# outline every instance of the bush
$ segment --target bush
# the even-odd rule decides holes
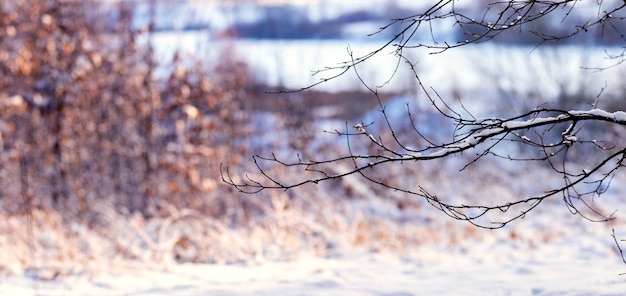
[[[53,207],[85,218],[98,216],[85,214],[99,210],[89,206],[98,200],[111,200],[120,211],[139,212],[146,216],[157,215],[162,202],[182,207],[192,207],[216,215],[224,215],[227,199],[218,198],[215,179],[218,175],[218,159],[227,158],[236,163],[238,154],[232,147],[245,150],[247,145],[241,145],[241,137],[254,131],[254,127],[246,123],[246,87],[250,82],[245,64],[225,55],[220,64],[212,68],[199,62],[190,63],[177,57],[171,62],[175,69],[164,81],[157,81],[153,74],[158,66],[149,43],[150,27],[135,32],[131,28],[133,6],[119,5],[114,15],[100,4],[75,1],[22,1],[17,3],[0,5],[0,99],[2,111],[0,115],[0,130],[3,142],[0,193],[8,211],[18,213],[27,202],[38,207]]]

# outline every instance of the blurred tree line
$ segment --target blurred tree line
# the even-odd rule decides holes
[[[98,1],[24,0],[0,2],[0,198],[3,210],[14,213],[22,212],[25,206],[50,207],[85,217],[97,211],[92,205],[95,200],[110,200],[118,209],[139,212],[146,216],[157,215],[164,204],[194,208],[217,217],[228,214],[228,203],[239,203],[238,198],[223,198],[216,188],[220,161],[239,162],[239,156],[251,154],[243,138],[255,132],[246,115],[250,98],[246,90],[250,85],[246,65],[224,53],[219,65],[206,66],[199,62],[190,63],[175,56],[170,62],[174,69],[165,80],[155,80],[153,73],[158,66],[149,41],[151,28],[131,29],[133,3],[117,3],[115,14]]]
[[[402,16],[415,15],[416,7],[405,7],[392,0],[382,2],[366,4],[364,8],[333,15],[324,13],[333,9],[333,5],[313,2],[307,5],[281,4],[245,4],[232,6],[226,5],[217,9],[226,15],[230,15],[233,23],[218,35],[230,34],[239,38],[264,39],[288,39],[292,40],[311,39],[335,39],[350,38],[349,25],[370,23],[372,29],[359,38],[371,33],[370,38],[385,40],[393,37],[401,31],[402,24],[386,26],[390,21]],[[544,36],[567,36],[572,28],[579,28],[591,34],[574,34],[559,40],[558,44],[620,45],[622,41],[622,33],[626,29],[623,24],[616,22],[609,25],[584,27],[598,12],[592,5],[587,9],[578,9],[560,8],[550,12],[544,17],[516,28],[517,34],[500,34],[488,40],[501,44],[534,46],[542,42]],[[452,36],[459,41],[464,41],[469,36],[484,34],[488,29],[479,22],[484,19],[498,19],[499,8],[509,5],[507,1],[497,2],[483,0],[456,6],[456,14],[446,14],[437,17],[449,20],[445,26],[438,26],[429,32],[415,36],[415,39],[429,40],[433,38],[437,40]],[[202,19],[201,14],[197,13],[197,6],[185,6],[184,1],[178,5],[162,0],[157,2],[158,13],[163,16],[157,24],[155,29],[165,31],[178,29],[191,30],[199,30],[210,27],[210,22]],[[457,18],[478,21],[472,24],[459,25],[455,23]],[[543,14],[541,5],[535,5],[528,13]],[[319,10],[320,18],[311,17],[311,11]],[[249,13],[251,7],[258,14],[251,19]],[[138,15],[146,14],[146,8],[135,11]],[[623,18],[623,13],[616,13],[612,18]],[[485,4],[491,4],[490,9],[484,10]],[[380,27],[387,27],[379,32]],[[323,6],[328,5],[328,9]]]
[[[542,5],[534,5],[526,13],[546,16],[526,23],[511,30],[513,34],[499,34],[488,40],[501,44],[526,45],[534,46],[544,43],[548,38],[554,42],[547,44],[599,45],[618,46],[623,44],[623,36],[622,32],[626,31],[626,24],[619,22],[608,22],[600,26],[588,26],[599,13],[608,13],[599,9],[603,5],[603,0],[596,3],[583,3],[577,4],[573,1],[563,1],[563,3],[574,2],[571,7],[567,5],[546,11],[542,11]],[[475,1],[475,5],[459,8],[456,13],[445,16],[454,19],[473,20],[474,24],[465,24],[461,26],[454,26],[454,34],[459,42],[465,40],[470,36],[482,35],[491,29],[480,24],[485,19],[501,19],[501,9],[509,5],[509,1],[497,2],[483,0]],[[618,11],[606,17],[618,19],[624,17],[624,12]],[[584,34],[572,33],[572,28],[586,32]],[[577,8],[581,5],[588,5],[588,9],[572,9],[573,7]],[[621,1],[608,2],[607,6]],[[490,8],[485,10],[486,5]]]

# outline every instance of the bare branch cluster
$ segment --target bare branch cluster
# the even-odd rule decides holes
[[[343,178],[350,175],[359,175],[367,181],[391,190],[423,198],[435,207],[454,219],[467,221],[482,228],[499,228],[516,219],[521,218],[550,197],[560,196],[570,211],[592,221],[608,221],[613,217],[594,207],[591,201],[606,192],[617,171],[623,167],[626,154],[626,145],[615,139],[601,140],[602,128],[623,128],[626,124],[626,113],[622,111],[610,112],[593,107],[587,110],[569,110],[558,108],[539,107],[507,118],[477,118],[461,104],[449,104],[434,89],[423,86],[414,64],[403,52],[408,49],[424,48],[438,54],[454,48],[491,40],[504,32],[526,30],[538,37],[538,45],[546,42],[563,41],[599,26],[602,33],[609,28],[619,33],[622,41],[626,41],[617,23],[626,19],[621,13],[626,3],[621,1],[608,3],[598,2],[596,16],[580,24],[573,24],[569,33],[557,35],[547,30],[524,29],[545,18],[559,16],[562,23],[569,19],[581,4],[576,0],[553,1],[498,1],[487,4],[486,9],[476,18],[455,2],[442,0],[418,14],[394,20],[379,31],[399,29],[396,35],[377,49],[363,56],[354,57],[349,50],[351,60],[337,66],[324,68],[315,74],[331,71],[339,71],[301,90],[307,89],[343,75],[352,69],[363,83],[378,100],[387,134],[378,134],[367,124],[346,125],[344,130],[330,132],[346,140],[347,154],[320,159],[298,157],[295,161],[273,155],[268,157],[254,156],[254,165],[260,174],[239,177],[226,166],[221,167],[223,181],[244,193],[256,193],[266,189],[288,189]],[[461,172],[487,157],[517,163],[539,163],[562,178],[562,183],[537,194],[498,204],[457,204],[430,192],[421,185],[400,186],[381,176],[381,169],[394,164],[407,165],[453,158],[458,156],[466,160]],[[450,124],[449,140],[433,139],[414,121],[414,115],[408,107],[406,115],[411,131],[402,134],[391,123],[385,106],[378,96],[378,88],[370,88],[361,78],[355,68],[387,48],[393,48],[398,59],[396,70],[404,61],[413,73],[417,84],[438,115]],[[439,41],[437,30],[440,25],[450,21],[464,32],[465,39],[457,42]],[[271,174],[268,168],[273,165],[294,169],[297,174],[296,180]],[[491,213],[507,213],[504,217],[492,218]],[[423,38],[425,29],[430,39]],[[510,147],[524,147],[517,150]]]
[[[579,0],[513,1],[496,1],[487,3],[484,10],[474,13],[461,6],[455,0],[441,0],[426,9],[421,13],[395,19],[370,35],[375,35],[384,32],[395,32],[392,37],[378,48],[366,54],[334,66],[327,66],[313,73],[313,75],[321,75],[325,73],[332,73],[327,76],[320,78],[318,82],[295,91],[302,91],[342,76],[352,69],[390,48],[398,57],[398,63],[402,60],[404,50],[419,48],[431,50],[431,54],[439,54],[451,49],[473,44],[494,40],[504,33],[527,33],[534,37],[533,43],[537,46],[547,43],[565,42],[574,37],[588,33],[598,35],[600,39],[611,36],[621,44],[626,42],[623,24],[626,16],[623,12],[626,2],[622,1],[597,1],[596,6],[597,10],[590,19],[588,6],[582,6]],[[453,27],[461,31],[455,40],[447,40],[449,34],[439,33],[440,28]],[[623,52],[618,54],[607,53],[607,57],[616,60],[616,64],[621,64],[625,56]],[[564,29],[554,32],[550,29],[556,25]]]
[[[507,211],[515,207],[522,208],[504,221],[493,221],[487,225],[475,224],[487,228],[499,228],[524,215],[550,196],[560,195],[572,212],[582,214],[575,202],[594,198],[604,193],[610,184],[615,171],[622,167],[626,152],[626,147],[607,146],[594,139],[583,139],[579,137],[587,121],[600,121],[621,126],[626,126],[626,113],[621,111],[611,113],[600,109],[582,110],[536,109],[515,117],[507,118],[466,118],[449,107],[450,114],[439,111],[455,123],[455,134],[452,141],[436,143],[426,138],[414,125],[415,138],[422,138],[427,145],[418,149],[400,140],[394,132],[388,140],[370,133],[366,125],[358,124],[343,131],[333,131],[336,135],[346,137],[349,154],[330,159],[286,161],[279,159],[274,153],[271,157],[255,156],[253,161],[264,178],[260,180],[251,177],[236,181],[227,168],[223,168],[223,180],[242,192],[255,193],[265,189],[290,189],[311,183],[315,184],[353,174],[357,174],[369,181],[392,190],[423,197],[434,206],[455,219],[468,221],[473,223],[491,211]],[[496,206],[450,204],[420,186],[416,189],[399,187],[381,180],[371,173],[374,168],[392,163],[406,164],[442,159],[464,154],[472,156],[462,170],[488,156],[519,162],[543,162],[563,177],[563,184],[541,194]],[[575,170],[569,168],[568,154],[575,147],[586,146],[605,154],[583,169]],[[286,183],[266,171],[264,162],[276,163],[282,166],[299,168],[311,177],[294,183]],[[506,143],[514,143],[531,147],[540,153],[534,155],[518,155],[504,154],[509,149],[497,149]],[[354,147],[355,137],[375,148],[376,153],[356,154]],[[549,132],[560,127],[566,127],[557,142],[549,142]],[[350,169],[338,173],[331,164],[350,163]],[[586,206],[602,220],[611,219],[587,204]],[[385,106],[381,110],[385,115]]]

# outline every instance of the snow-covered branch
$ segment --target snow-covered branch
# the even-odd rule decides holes
[[[561,194],[572,212],[581,213],[570,199],[588,195],[601,195],[610,182],[612,175],[621,167],[626,151],[626,146],[618,148],[601,146],[601,141],[576,136],[583,133],[581,127],[585,121],[605,122],[613,125],[626,126],[626,112],[609,112],[601,109],[577,110],[537,109],[512,118],[501,118],[465,119],[459,116],[455,118],[457,134],[453,141],[436,144],[429,142],[421,148],[408,148],[408,143],[402,143],[394,134],[393,141],[385,141],[369,132],[367,127],[361,124],[355,125],[352,133],[347,126],[344,132],[335,131],[334,133],[347,139],[349,154],[325,160],[301,160],[293,161],[281,160],[275,154],[270,157],[254,156],[255,166],[261,174],[254,177],[247,175],[245,179],[235,179],[227,168],[222,167],[222,175],[225,182],[246,193],[255,193],[265,189],[288,189],[342,178],[354,174],[362,176],[369,181],[393,190],[423,197],[430,203],[453,218],[472,222],[495,210],[505,212],[512,208],[520,208],[513,217],[509,217],[502,221],[490,221],[490,224],[480,226],[490,228],[498,228],[513,220],[521,217],[534,208],[546,198]],[[379,176],[372,173],[373,169],[396,163],[406,165],[448,158],[456,155],[474,155],[475,159],[467,161],[467,166],[486,156],[493,156],[513,161],[544,162],[564,178],[563,184],[541,194],[494,206],[474,205],[456,205],[448,203],[418,186],[418,190],[392,185]],[[610,152],[587,167],[574,170],[566,167],[568,150],[580,145],[588,146],[601,152]],[[540,154],[502,155],[497,146],[512,142],[524,146],[535,148]],[[301,178],[282,180],[281,176],[270,176],[266,166],[267,162],[290,168],[295,168]],[[377,153],[356,153],[354,146],[356,142],[376,148]],[[562,126],[561,138],[554,142],[548,142],[546,131],[553,130]],[[589,187],[590,184],[595,186],[583,193],[578,190],[577,186]],[[605,219],[598,211],[591,211]],[[532,139],[524,134],[535,135]],[[473,210],[471,214],[466,213],[469,209]]]
[[[600,210],[590,201],[606,192],[615,174],[623,167],[626,156],[626,145],[620,136],[626,123],[626,112],[619,110],[612,112],[597,107],[597,100],[588,103],[593,108],[573,110],[560,106],[556,108],[539,108],[506,117],[477,118],[461,104],[450,104],[433,88],[424,86],[416,70],[417,62],[412,61],[404,51],[417,48],[426,49],[432,54],[439,54],[454,48],[491,40],[506,32],[531,33],[537,38],[537,43],[566,40],[599,27],[601,36],[609,28],[626,42],[617,23],[626,19],[620,12],[626,7],[626,2],[597,3],[597,13],[580,24],[574,14],[582,4],[574,0],[558,1],[506,1],[488,3],[481,15],[459,8],[456,1],[440,1],[420,13],[393,21],[380,31],[395,30],[391,38],[377,49],[361,57],[350,56],[350,61],[334,67],[328,67],[315,74],[336,73],[300,90],[304,90],[344,75],[350,70],[354,70],[359,80],[377,98],[383,118],[381,127],[361,123],[354,125],[346,123],[345,129],[331,132],[345,141],[346,152],[327,155],[300,156],[293,159],[276,156],[253,156],[256,172],[248,174],[233,174],[227,166],[221,166],[222,180],[241,192],[256,193],[265,189],[286,190],[311,184],[334,183],[353,175],[362,177],[365,183],[378,185],[391,191],[423,198],[432,205],[454,219],[464,220],[484,228],[499,228],[516,219],[521,218],[550,197],[560,197],[571,212],[595,221],[605,221],[612,218]],[[468,204],[433,194],[418,182],[395,182],[388,176],[389,168],[396,166],[421,166],[453,160],[462,162],[460,171],[465,172],[480,161],[492,160],[523,165],[531,164],[546,168],[560,179],[560,183],[548,184],[548,189],[514,200],[491,204],[482,201]],[[411,111],[407,109],[405,129],[401,131],[394,126],[378,94],[378,88],[369,87],[356,68],[389,47],[393,48],[399,65],[406,63],[414,75],[416,88],[425,96],[432,110],[427,116],[437,115],[442,123],[433,134],[433,125],[426,127],[418,126]],[[545,31],[535,31],[532,26],[549,15],[559,15],[563,24],[569,24],[569,31],[553,32],[540,25]],[[464,40],[451,41],[437,34],[437,24],[451,24],[463,31]],[[492,213],[504,213],[509,215],[492,218]],[[590,11],[584,5],[580,11]],[[274,168],[285,169],[278,173]]]

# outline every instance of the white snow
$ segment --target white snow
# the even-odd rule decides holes
[[[431,207],[411,209],[413,215],[424,217],[423,224],[414,219],[407,225],[390,225],[383,230],[405,232],[410,238],[424,243],[400,245],[395,249],[380,247],[375,248],[341,245],[332,254],[322,255],[303,252],[289,259],[273,260],[260,258],[240,263],[177,263],[157,264],[146,261],[95,260],[91,263],[68,263],[59,275],[54,268],[46,269],[41,260],[41,267],[49,272],[19,273],[19,267],[7,275],[5,269],[0,280],[0,295],[138,295],[186,295],[190,296],[211,295],[565,295],[622,295],[626,288],[626,266],[621,260],[611,234],[611,229],[615,227],[617,239],[626,239],[626,222],[621,211],[615,213],[616,221],[609,223],[593,223],[570,214],[559,199],[546,202],[526,217],[498,230],[481,230],[462,222],[454,221]],[[609,212],[623,208],[625,189],[615,185],[612,191],[596,201],[596,205]],[[431,183],[441,191],[456,190],[482,178],[490,178],[488,174],[476,175],[475,181],[446,179]],[[530,186],[539,180],[550,182],[551,178],[546,178],[539,169],[511,183],[510,190],[516,186]],[[375,192],[363,185],[358,177],[353,175],[345,180],[363,196],[375,196]],[[373,211],[371,215],[382,215],[386,210],[384,201],[379,199],[366,199]],[[36,232],[53,246],[57,235],[53,227],[50,233]],[[494,195],[512,193],[499,190],[487,180],[494,187],[484,190]],[[363,220],[375,223],[374,219],[364,213]],[[4,262],[10,262],[13,258],[1,257]],[[125,234],[120,233],[118,241],[122,242]],[[358,200],[353,200],[354,208],[358,208]],[[89,231],[77,227],[77,233]],[[623,177],[614,184],[623,184]]]
[[[611,112],[601,109],[593,109],[588,111],[580,110],[572,110],[567,113],[574,115],[586,116],[585,115],[604,118],[609,121],[613,121],[626,123],[626,112],[622,111]]]
[[[394,249],[341,246],[336,253],[325,256],[303,253],[289,260],[277,261],[260,259],[238,264],[172,263],[157,265],[142,257],[122,265],[119,261],[96,258],[81,268],[72,269],[60,275],[20,272],[23,263],[15,263],[14,253],[27,251],[12,249],[13,241],[5,234],[0,235],[0,263],[9,262],[0,269],[0,295],[372,295],[624,295],[626,288],[626,268],[610,235],[613,227],[619,239],[626,239],[626,224],[623,213],[626,193],[623,178],[617,177],[610,192],[594,202],[611,212],[616,211],[616,221],[609,223],[592,223],[569,213],[558,199],[545,203],[525,218],[498,230],[481,230],[462,222],[454,221],[431,207],[419,208],[410,213],[428,222],[392,227],[406,227],[411,239],[424,239],[422,244],[406,244]],[[583,49],[568,47],[538,49],[530,53],[531,48],[504,48],[488,44],[450,51],[443,54],[416,53],[418,71],[427,85],[439,90],[483,90],[486,80],[509,91],[522,93],[536,88],[544,91],[547,97],[554,96],[561,88],[569,89],[587,78],[589,85],[605,85],[621,88],[623,76],[614,71],[594,72],[580,70],[580,66],[603,66],[604,48]],[[208,64],[219,57],[221,50],[230,48],[250,65],[251,70],[265,83],[295,88],[303,87],[330,75],[310,76],[312,71],[348,60],[346,41],[216,41],[194,33],[157,33],[154,40],[159,60],[167,63],[176,50],[198,57],[208,57]],[[487,188],[491,195],[476,195],[480,199],[490,200],[511,193],[500,190],[488,176],[489,168],[465,181],[435,175],[402,176],[411,184],[420,178],[432,180],[429,185],[447,193],[463,191],[468,183]],[[358,68],[365,81],[378,85],[387,80],[394,71],[389,62],[394,59],[390,49],[382,53],[381,59]],[[508,179],[507,187],[524,189],[552,181],[538,169]],[[392,90],[407,91],[416,87],[410,73],[402,70],[389,86]],[[590,114],[626,123],[626,113],[596,109],[589,111],[570,111],[572,115]],[[359,83],[352,77],[323,84],[323,89],[335,91],[355,88]],[[355,176],[345,179],[361,196],[374,197],[377,193]],[[556,121],[559,116],[503,123],[502,128],[520,128],[542,121]],[[350,41],[351,48],[361,56],[376,48],[380,43]],[[42,244],[55,245],[53,233],[40,233]],[[95,256],[110,246],[93,244],[86,247]],[[226,230],[222,235],[234,243],[242,240],[241,236],[229,235]],[[563,79],[571,83],[555,82],[554,73],[571,75]],[[87,236],[89,230],[76,226],[76,235]],[[459,149],[478,141],[474,137],[453,149]],[[143,250],[130,242],[128,248],[140,255]],[[479,137],[499,132],[499,128],[485,130]],[[479,98],[474,105],[484,108],[489,107]],[[446,147],[428,157],[452,151]],[[366,132],[362,125],[356,125],[357,132]],[[498,120],[485,119],[483,123],[497,123]],[[492,168],[497,176],[503,168]],[[404,115],[404,109],[398,108],[394,111]],[[547,59],[554,63],[544,68]],[[373,211],[383,211],[372,204]],[[122,226],[112,231],[124,232]],[[403,0],[399,3],[412,3],[416,1]],[[478,60],[476,56],[491,57]],[[45,253],[53,258],[56,253]],[[121,234],[118,243],[124,242]]]
[[[570,114],[579,115],[587,115],[601,117],[609,119],[615,118],[613,114],[605,110],[601,109],[591,109],[593,110],[585,111],[579,111],[573,110],[569,112]]]
[[[180,263],[164,260],[162,264],[147,259],[153,255],[146,245],[142,256],[141,244],[130,239],[138,226],[149,236],[154,236],[155,223],[132,222],[139,218],[114,218],[111,233],[121,248],[129,248],[139,256],[136,260],[109,259],[111,246],[90,236],[89,229],[74,224],[73,233],[87,239],[78,243],[89,259],[75,253],[75,263],[69,256],[61,267],[47,266],[42,258],[38,262],[40,271],[22,273],[20,263],[8,271],[6,264],[16,261],[13,256],[29,250],[11,246],[24,246],[8,236],[0,236],[0,295],[149,295],[153,296],[178,295],[493,295],[622,295],[626,288],[626,266],[621,260],[610,232],[614,227],[618,239],[626,239],[626,222],[622,210],[626,191],[623,187],[624,178],[618,174],[611,191],[594,201],[595,206],[608,213],[618,210],[612,223],[593,223],[571,214],[558,198],[546,201],[535,211],[499,230],[486,230],[453,220],[428,205],[401,212],[394,207],[389,208],[385,199],[377,198],[373,187],[364,186],[358,176],[352,175],[345,179],[346,184],[353,187],[363,199],[350,201],[347,209],[357,209],[362,206],[369,206],[372,212],[362,212],[360,217],[349,211],[341,219],[374,223],[384,215],[411,215],[416,217],[403,224],[385,224],[376,232],[403,233],[408,237],[398,240],[395,248],[385,247],[373,237],[369,246],[339,245],[327,255],[301,251],[290,258],[267,259],[262,256],[238,263]],[[466,180],[417,175],[406,178],[432,180],[428,185],[443,195],[466,190],[475,190],[474,185],[484,181],[489,187],[476,192],[474,198],[494,200],[518,190],[553,181],[559,176],[546,178],[544,170],[533,171],[520,178],[509,177],[510,184],[499,187],[500,180],[493,180],[488,162],[481,172]],[[35,230],[35,234],[42,246],[52,247],[51,251],[36,250],[42,257],[52,259],[64,253],[56,253],[54,246],[59,244],[58,228],[63,222],[58,218],[48,222],[49,228]],[[229,229],[221,229],[220,241],[232,240],[234,249],[243,244],[258,245],[254,236],[233,236]],[[188,224],[182,224],[177,227],[171,225],[173,233],[197,229]],[[14,232],[24,227],[15,219],[4,219]],[[339,241],[355,234],[350,231],[341,231],[332,235]],[[77,238],[62,243],[65,249],[76,248]],[[270,250],[276,246],[260,244],[257,248]],[[306,225],[305,217],[297,217],[297,224]],[[500,172],[492,172],[503,178],[508,177]]]
[[[590,47],[584,48],[571,46],[531,48],[482,44],[454,49],[440,54],[431,54],[433,50],[408,50],[404,52],[416,66],[417,73],[427,89],[432,87],[446,97],[446,92],[462,93],[461,99],[470,111],[480,110],[492,115],[499,104],[485,103],[485,97],[499,96],[499,90],[522,96],[542,96],[541,100],[525,102],[532,108],[554,100],[563,92],[569,94],[587,90],[589,98],[587,103],[591,103],[604,85],[604,97],[621,92],[620,68],[603,71],[595,71],[582,68],[597,68],[611,66],[616,60],[607,59],[607,53],[621,52],[621,48]],[[168,63],[175,52],[179,50],[182,56],[194,56],[209,65],[221,58],[221,54],[234,55],[247,63],[250,70],[260,82],[270,85],[281,85],[288,89],[297,89],[311,85],[341,72],[341,70],[326,70],[313,75],[315,71],[338,66],[343,62],[350,62],[348,47],[356,59],[378,49],[382,42],[375,40],[301,40],[297,41],[279,40],[237,40],[233,41],[213,40],[206,35],[190,32],[163,32],[152,35],[152,39],[159,62]],[[398,60],[394,53],[395,48],[389,47],[368,62],[356,67],[362,79],[372,88],[383,85],[382,91],[416,93],[418,86],[412,73],[402,60],[394,76]],[[365,89],[351,68],[344,76],[321,84],[316,89],[330,92]],[[421,99],[411,103],[429,105],[429,100]],[[475,59],[477,56],[489,56],[489,61]],[[163,67],[158,73],[170,72],[167,67]],[[392,76],[393,80],[385,84]]]
[[[336,257],[322,258],[310,256],[304,256],[292,262],[269,262],[247,265],[179,264],[166,269],[142,266],[108,269],[94,274],[80,273],[50,281],[36,281],[25,276],[11,276],[0,279],[0,294],[6,295],[194,295],[486,295],[621,295],[626,289],[626,278],[618,273],[626,271],[626,266],[618,259],[606,233],[599,231],[579,233],[562,224],[565,235],[545,244],[532,237],[516,242],[497,237],[497,234],[488,235],[481,241],[468,239],[455,249],[434,245],[423,246],[412,250],[410,255],[402,256],[385,252],[356,252]],[[518,229],[522,233],[531,229]]]

